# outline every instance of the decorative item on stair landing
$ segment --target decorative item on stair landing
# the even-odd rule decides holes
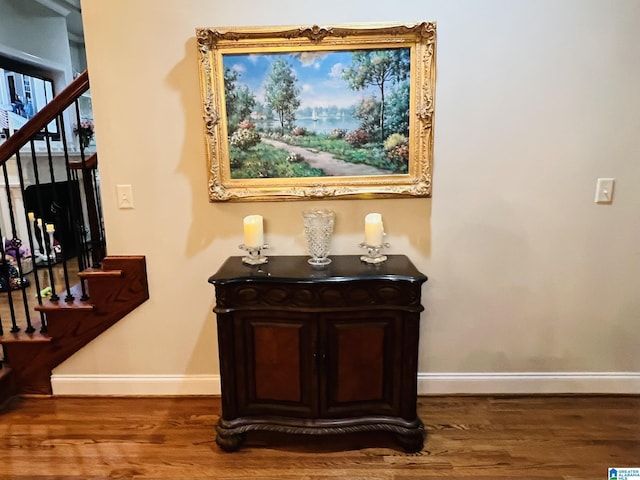
[[[94,124],[90,121],[83,121],[78,125],[74,126],[73,132],[78,136],[82,148],[85,149],[89,146],[93,138],[94,134]]]
[[[22,247],[22,243],[20,239],[15,238],[10,240],[6,239],[4,242],[4,246],[0,260],[0,292],[25,288],[30,285],[30,280],[26,277],[22,275],[30,273],[32,269],[30,254],[28,250]]]
[[[36,266],[47,266],[50,262],[55,263],[62,257],[62,248],[57,239],[54,238],[55,230],[54,224],[46,223],[40,218],[36,218],[34,212],[28,212],[28,218],[31,226],[32,242],[34,250],[33,255]]]

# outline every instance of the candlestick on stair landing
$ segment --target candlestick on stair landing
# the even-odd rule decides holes
[[[55,228],[53,224],[46,224],[46,231],[48,235],[49,239],[49,258],[53,260],[55,260],[56,256],[54,249],[54,238]]]

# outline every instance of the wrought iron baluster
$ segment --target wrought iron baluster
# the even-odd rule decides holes
[[[20,154],[18,151],[16,154],[16,160],[20,186],[23,196],[23,202],[25,205],[25,218],[27,227],[28,241],[30,246],[32,262],[33,276],[38,304],[42,304],[42,297],[39,277],[37,273],[35,250],[35,246],[34,242],[35,238],[35,231],[33,231],[28,217],[28,213],[24,196],[25,190],[25,182],[23,166]],[[39,312],[41,321],[41,333],[45,333],[47,329],[46,315],[42,312]],[[32,156],[32,159],[35,154],[35,149],[34,140],[33,137],[30,141],[30,145]],[[29,311],[27,314],[27,323],[31,322]]]
[[[22,247],[22,240],[18,238],[13,203],[13,199],[11,193],[11,185],[8,172],[7,161],[2,165],[9,217],[11,225],[11,234],[10,245],[15,254],[16,268],[18,275],[16,282],[22,293],[22,298],[27,326],[25,332],[32,333],[36,330],[31,323],[28,301],[26,291],[26,279],[24,275],[22,257],[21,251]],[[11,293],[14,286],[12,284],[9,269],[10,269],[7,248],[3,240],[2,251],[2,258],[4,262],[4,269],[7,276],[6,283],[8,289],[10,293],[10,297],[14,297]],[[12,323],[15,323],[15,313],[12,308]],[[13,302],[11,298],[10,304]]]

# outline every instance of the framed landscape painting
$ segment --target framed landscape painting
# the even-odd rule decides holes
[[[288,199],[430,196],[432,167],[436,31],[435,24],[426,22],[413,25],[383,25],[324,27],[319,26],[221,29],[197,28],[198,51],[209,173],[209,196],[211,201],[274,200]]]

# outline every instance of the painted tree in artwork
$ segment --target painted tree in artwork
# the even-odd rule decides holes
[[[393,91],[389,96],[388,105],[386,109],[387,118],[385,126],[390,132],[399,133],[408,137],[409,135],[409,116],[410,94],[410,87],[409,82],[405,81],[396,86]]]
[[[225,97],[227,117],[228,133],[231,134],[236,131],[238,124],[249,117],[256,103],[255,97],[246,85],[239,84],[239,74],[231,69],[225,68],[224,75]]]
[[[405,80],[409,77],[410,67],[410,49],[403,49],[377,50],[366,50],[354,52],[352,56],[352,65],[343,71],[343,76],[352,90],[362,90],[370,86],[378,87],[380,93],[379,114],[379,126],[380,142],[385,140],[385,96],[389,86]]]
[[[265,84],[265,97],[266,103],[276,112],[283,134],[285,131],[285,127],[292,124],[295,120],[295,113],[300,104],[299,95],[300,91],[296,84],[297,80],[293,70],[289,63],[285,60],[281,58],[273,62]]]

